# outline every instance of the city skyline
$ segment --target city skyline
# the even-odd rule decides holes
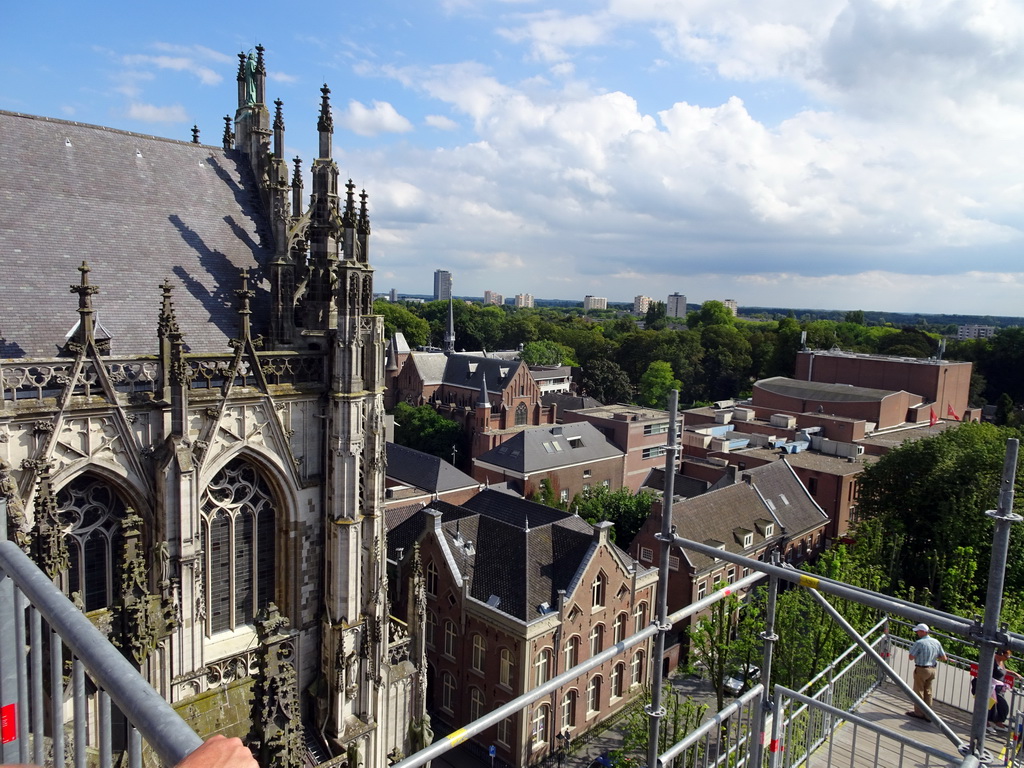
[[[423,263],[436,262],[438,249],[466,295],[500,288],[506,296],[531,291],[543,279],[548,295],[599,295],[620,303],[678,283],[692,296],[733,297],[739,304],[966,314],[1018,315],[1024,276],[1018,258],[1024,231],[1024,159],[1016,141],[1024,125],[1024,11],[1006,0],[967,0],[953,4],[828,0],[813,5],[575,0],[550,8],[533,1],[436,0],[415,4],[386,0],[357,12],[300,2],[271,24],[278,7],[255,1],[244,13],[186,2],[145,10],[117,1],[101,7],[18,5],[9,8],[4,62],[0,63],[0,108],[188,141],[195,123],[204,143],[220,144],[224,114],[234,109],[236,53],[266,46],[269,98],[284,100],[287,154],[310,164],[319,84],[332,87],[336,161],[369,192],[378,280],[405,293],[419,292]]]

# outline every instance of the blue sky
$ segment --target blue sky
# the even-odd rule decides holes
[[[0,34],[0,108],[186,140],[197,123],[204,143],[220,144],[224,115],[235,111],[237,52],[265,46],[269,99],[283,99],[288,155],[313,160],[320,84],[332,87],[336,161],[370,196],[376,289],[427,294],[436,267],[452,270],[458,295],[528,292],[545,299],[602,295],[616,301],[681,292],[692,302],[729,298],[750,305],[1024,316],[1024,152],[1024,8],[1009,0],[584,0],[554,4],[522,0],[380,0],[376,2],[206,4],[202,3],[9,3]]]

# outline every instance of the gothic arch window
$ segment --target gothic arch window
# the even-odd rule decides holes
[[[528,410],[525,403],[520,403],[517,407],[515,413],[515,425],[517,426],[526,425],[528,418]]]
[[[203,492],[202,505],[202,543],[205,559],[207,620],[210,634],[250,624],[258,611],[273,599],[276,561],[275,544],[275,504],[269,485],[252,463],[237,457],[219,471]]]
[[[114,565],[120,555],[121,545],[121,522],[125,515],[125,505],[115,491],[102,479],[87,474],[76,478],[61,489],[56,498],[60,521],[64,530],[69,558],[67,594],[79,593],[87,612],[110,607],[117,587],[114,575]]]

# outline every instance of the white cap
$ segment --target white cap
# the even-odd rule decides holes
[[[928,625],[924,623],[920,623],[913,627],[914,631],[922,631],[927,633],[931,630]]]

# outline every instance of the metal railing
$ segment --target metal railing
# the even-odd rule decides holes
[[[137,768],[143,764],[143,741],[162,763],[174,765],[202,743],[194,731],[71,601],[50,580],[13,541],[0,540],[0,757],[4,763],[31,763],[63,768],[69,756],[75,768],[98,764],[102,768],[112,765],[115,752],[127,752],[127,766]],[[6,505],[0,501],[0,516],[6,517]],[[70,676],[64,673],[70,663]]]

